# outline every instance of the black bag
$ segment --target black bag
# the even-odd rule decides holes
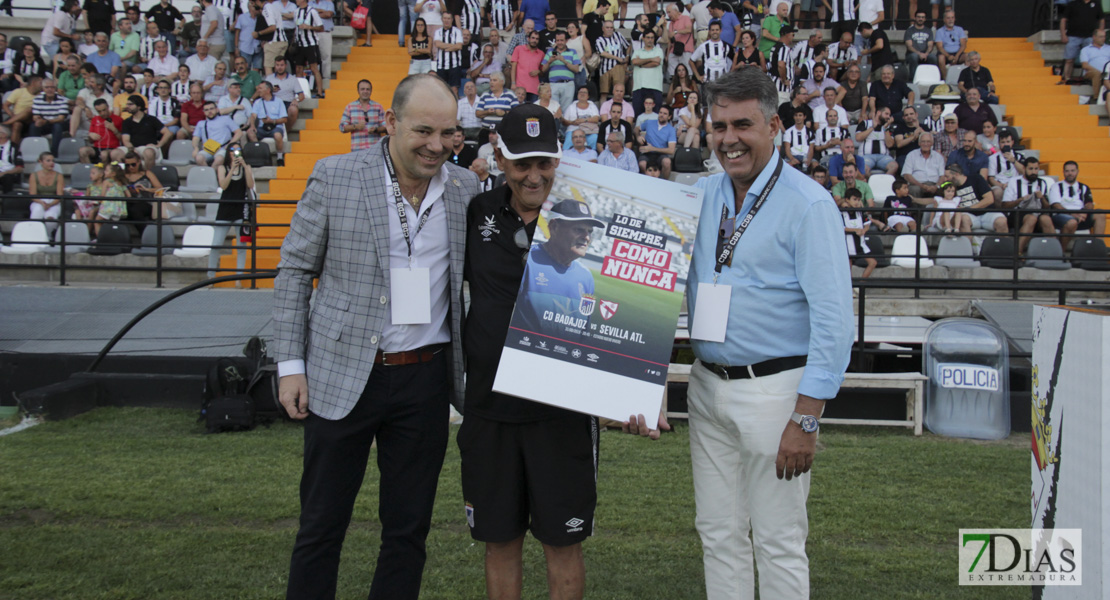
[[[286,411],[281,405],[278,399],[278,379],[276,362],[268,354],[265,342],[256,336],[251,338],[243,349],[243,353],[246,358],[253,366],[252,373],[247,388],[247,393],[254,401],[257,416],[270,420],[274,418],[281,418],[285,420],[291,420]]]
[[[210,369],[207,375],[202,404],[200,420],[204,420],[208,434],[230,431],[244,431],[253,429],[256,425],[255,403],[248,393],[250,377],[250,366],[243,359],[227,358],[220,358]]]

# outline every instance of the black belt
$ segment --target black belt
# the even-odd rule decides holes
[[[761,377],[773,375],[781,372],[805,366],[807,360],[807,356],[792,356],[772,359],[747,366],[725,366],[712,363],[702,362],[702,366],[725,380],[742,379],[748,379],[753,377]]]
[[[374,363],[386,366],[399,366],[424,363],[429,362],[438,354],[446,348],[448,344],[434,344],[412,350],[392,352],[379,350],[376,354]]]

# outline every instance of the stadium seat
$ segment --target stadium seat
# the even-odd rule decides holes
[[[131,239],[131,227],[122,223],[109,222],[101,224],[96,243],[88,249],[88,253],[94,255],[116,255],[130,252],[132,246]]]
[[[74,166],[70,176],[70,183],[69,187],[80,190],[85,190],[91,182],[90,172],[92,168],[92,164],[87,164],[79,163]]]
[[[1106,246],[1102,239],[1095,237],[1077,239],[1072,245],[1072,263],[1075,267],[1091,271],[1110,271],[1110,257]]]
[[[1038,237],[1031,240],[1026,252],[1026,266],[1046,270],[1067,270],[1071,268],[1071,264],[1064,259],[1064,253],[1059,240],[1051,237]]]
[[[31,197],[11,195],[3,197],[2,207],[0,207],[0,214],[6,219],[18,219],[23,220],[29,218],[30,214],[30,205],[32,201]]]
[[[214,168],[209,167],[193,166],[189,171],[186,184],[177,188],[182,192],[205,193],[220,192]]]
[[[13,36],[8,44],[8,48],[13,50],[16,56],[21,56],[23,46],[27,44],[34,44],[33,40],[26,36]]]
[[[178,257],[188,258],[191,257],[205,257],[210,254],[214,233],[214,228],[210,225],[190,225],[186,230],[183,237],[181,247],[173,250],[173,254]]]
[[[245,162],[253,168],[267,167],[272,165],[269,146],[262,142],[252,142],[244,145],[243,148]]]
[[[179,174],[176,167],[165,165],[155,165],[151,170],[162,186],[171,191],[176,191],[180,185]]]
[[[974,268],[979,266],[979,262],[975,258],[970,236],[946,236],[941,237],[935,261],[937,265],[952,268]]]
[[[684,173],[672,172],[671,180],[682,185],[694,185],[701,177],[701,173]]]
[[[50,144],[45,137],[33,136],[23,138],[20,144],[20,155],[23,159],[26,165],[37,163],[39,156],[45,152],[50,152]]]
[[[980,245],[979,256],[978,256],[980,264],[985,267],[1001,269],[1013,269],[1016,260],[1014,242],[1011,237],[990,236],[983,239]]]
[[[895,178],[893,175],[883,174],[876,174],[869,177],[868,184],[871,189],[877,206],[882,206],[888,196],[893,195],[893,185]]]
[[[920,237],[920,243],[918,247],[919,259],[915,254],[915,240],[919,236],[910,234],[903,234],[895,238],[891,254],[892,257],[891,262],[892,265],[911,269],[915,268],[915,262],[919,260],[921,268],[928,268],[934,265],[933,260],[929,258],[929,251],[925,236]]]
[[[64,227],[65,237],[65,253],[72,254],[84,252],[88,250],[90,241],[90,237],[88,225],[84,223],[66,222]],[[45,250],[49,253],[60,253],[62,249],[61,245],[63,228],[58,228],[55,232],[54,237],[55,245]]]
[[[149,225],[144,228],[141,239],[141,247],[134,249],[131,254],[146,256],[154,256],[158,254],[158,227],[155,225]],[[172,226],[168,225],[161,225],[162,237],[161,254],[172,254],[176,246],[174,232]]]
[[[947,70],[945,81],[947,83],[951,86],[957,86],[960,73],[967,67],[964,65],[950,65]]]
[[[45,223],[34,221],[25,221],[16,224],[11,235],[11,245],[0,247],[0,252],[7,254],[31,254],[42,251],[49,247],[49,239]]]
[[[889,267],[891,263],[891,259],[886,250],[885,243],[882,236],[873,234],[866,234],[864,238],[866,244],[870,251],[863,256],[876,259],[877,264],[877,268]],[[865,269],[866,264],[861,257],[857,257],[854,262],[855,265]]]
[[[676,172],[687,173],[700,173],[703,169],[703,163],[700,149],[693,148],[680,147],[676,149],[673,162],[672,170]]]
[[[74,164],[79,162],[79,150],[83,144],[76,138],[68,137],[61,140],[59,147],[59,154],[55,161],[60,164]]]
[[[922,64],[917,67],[914,74],[913,79],[913,84],[927,84],[929,85],[939,83],[943,81],[939,67],[929,64]]]
[[[192,156],[193,144],[191,140],[176,140],[171,143],[169,150],[168,157],[162,161],[162,165],[181,166],[185,166],[195,163]]]

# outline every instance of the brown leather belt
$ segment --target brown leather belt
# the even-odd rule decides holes
[[[376,353],[374,363],[386,366],[402,366],[429,362],[439,353],[443,351],[447,346],[447,344],[434,344],[412,350],[392,352],[380,350]]]

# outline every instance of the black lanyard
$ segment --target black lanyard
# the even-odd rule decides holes
[[[730,263],[731,258],[740,239],[766,200],[776,184],[783,169],[783,161],[780,156],[775,169],[754,204],[741,222],[736,228],[729,240],[722,249],[716,262],[714,281],[716,283],[717,276],[721,273],[723,266]],[[722,205],[722,225],[727,217],[727,205]]]
[[[419,221],[415,231],[410,238],[408,221],[404,201],[389,151],[389,138],[387,137],[382,142],[386,167],[388,174],[391,179],[392,190],[403,236],[406,244],[411,266],[412,254],[412,240],[419,234],[429,217],[431,208],[425,210]]]

